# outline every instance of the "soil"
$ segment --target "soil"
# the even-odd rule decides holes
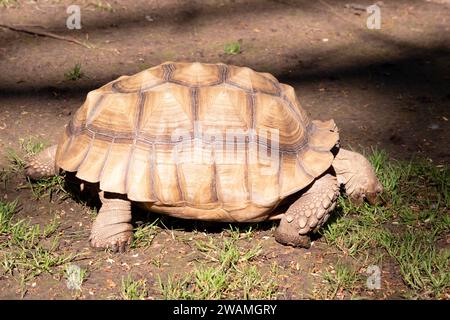
[[[304,1],[284,0],[262,1],[213,0],[209,1],[76,1],[81,8],[81,30],[66,29],[67,8],[73,1],[43,1],[18,1],[0,9],[0,24],[27,28],[75,38],[90,44],[89,48],[70,42],[0,28],[0,154],[8,147],[19,149],[19,140],[32,136],[51,144],[56,142],[64,126],[82,103],[88,92],[122,75],[129,75],[167,60],[178,61],[223,62],[274,74],[280,81],[292,85],[311,118],[325,120],[333,118],[339,127],[342,145],[367,150],[371,148],[385,149],[394,159],[425,158],[437,164],[449,164],[450,122],[450,1],[439,0],[417,1],[384,1],[380,4],[382,21],[380,30],[369,30],[366,25],[367,12],[347,6],[348,1]],[[151,246],[116,255],[90,250],[87,240],[92,219],[86,208],[72,200],[58,201],[35,201],[28,190],[14,188],[26,181],[18,175],[0,194],[5,200],[19,197],[22,205],[20,215],[39,223],[48,222],[56,212],[62,219],[62,229],[67,228],[61,250],[82,253],[85,258],[77,263],[90,269],[90,276],[85,284],[82,298],[112,298],[120,288],[120,276],[132,272],[138,277],[147,279],[151,289],[156,286],[156,276],[181,271],[194,260],[197,251],[187,242],[173,240],[173,236],[201,239],[207,236],[220,237],[220,227],[207,227],[197,232],[190,231],[194,222],[188,222],[184,231],[165,230],[157,235]],[[282,270],[278,282],[283,289],[280,298],[290,299],[307,298],[317,281],[314,269],[333,262],[338,254],[319,238],[309,250],[282,247],[273,240],[270,225],[258,229],[254,236],[263,245],[263,258],[259,260],[262,268],[270,268],[270,262],[276,261]],[[72,294],[58,276],[43,275],[27,286],[26,299],[72,298]],[[10,279],[1,279],[0,297],[4,299],[19,297],[17,281]],[[385,281],[393,287],[373,297],[395,297],[404,288],[400,280],[387,276]],[[240,41],[242,52],[235,55],[224,54],[225,43]],[[67,80],[64,75],[80,62],[82,74],[79,80]],[[3,155],[0,160],[0,168],[8,165]],[[156,258],[163,262],[159,267],[151,262]],[[110,4],[110,9],[97,3]],[[362,5],[370,5],[368,1],[360,1]],[[158,297],[156,290],[149,295]],[[173,227],[179,222],[170,220]]]

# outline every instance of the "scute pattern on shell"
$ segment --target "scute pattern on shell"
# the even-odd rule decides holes
[[[71,120],[58,147],[57,165],[67,171],[76,171],[78,178],[91,182],[99,182],[103,191],[127,194],[129,199],[145,203],[154,210],[185,218],[230,221],[258,221],[267,218],[270,211],[282,199],[306,186],[331,166],[333,156],[330,150],[338,141],[338,131],[333,121],[311,121],[300,105],[292,87],[279,83],[272,75],[253,71],[252,69],[221,64],[183,63],[167,62],[131,76],[124,76],[88,94],[86,100]],[[239,163],[218,163],[230,146],[225,144],[227,132],[244,132],[246,139],[233,142],[231,147],[243,161]],[[263,147],[279,154],[279,160],[263,163],[249,161]],[[193,163],[187,156],[196,147],[210,161],[206,163]],[[279,145],[274,147],[270,138],[260,136],[261,131],[279,129]],[[261,175],[261,169],[275,167],[270,174]],[[201,131],[196,130],[195,123],[201,123]],[[203,134],[212,131],[213,135]]]

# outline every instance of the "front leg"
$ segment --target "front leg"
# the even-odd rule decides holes
[[[36,180],[53,176],[57,174],[59,170],[56,165],[56,158],[57,144],[47,148],[37,154],[30,157],[26,159],[25,170],[25,175],[31,179]]]
[[[131,221],[131,202],[123,196],[109,193],[104,193],[103,191],[99,193],[102,204],[97,217],[93,224],[90,237],[90,243],[92,247],[105,249],[109,248],[114,252],[124,252],[131,243],[133,235]]]
[[[310,245],[310,240],[309,233],[314,232],[324,224],[328,218],[331,212],[335,207],[337,198],[339,195],[339,187],[336,177],[330,174],[326,174],[316,179],[306,192],[302,194],[300,198],[291,205],[287,211],[282,217],[279,225],[275,232],[275,239],[280,243],[297,247],[304,247],[308,248]]]

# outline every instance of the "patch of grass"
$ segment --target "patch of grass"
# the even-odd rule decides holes
[[[450,274],[449,270],[450,262],[450,250],[447,248],[439,249],[434,245],[435,239],[428,233],[409,230],[405,233],[400,235],[397,234],[387,233],[379,241],[384,247],[392,258],[396,260],[399,266],[401,275],[405,283],[418,294],[422,294],[431,297],[440,297],[444,292],[450,288]]]
[[[131,248],[147,247],[150,246],[153,241],[155,237],[158,233],[160,229],[157,224],[158,224],[159,219],[156,219],[156,220],[150,223],[138,225],[134,230],[134,236],[133,240],[131,244]]]
[[[6,156],[9,163],[10,163],[9,170],[14,173],[19,173],[24,169],[25,165],[25,159],[34,155],[41,151],[45,148],[45,144],[33,137],[30,137],[26,139],[19,139],[20,145],[20,151],[17,151],[11,148],[6,148]]]
[[[238,226],[229,225],[229,229],[225,229],[225,233],[227,233],[232,239],[236,241],[240,239],[249,239],[253,237],[254,230],[254,226],[250,225],[247,226],[242,229]]]
[[[0,234],[3,234],[11,230],[11,221],[13,214],[17,211],[18,201],[17,199],[11,202],[4,202],[0,201]],[[2,245],[2,243],[0,243],[0,248]]]
[[[407,162],[389,160],[387,153],[375,149],[367,156],[373,165],[377,175],[384,186],[387,202],[384,206],[370,206],[366,204],[359,206],[355,206],[342,196],[338,201],[336,221],[327,224],[321,232],[328,243],[336,246],[345,253],[355,258],[378,255],[386,253],[397,263],[400,274],[404,282],[412,291],[412,296],[432,298],[440,297],[450,287],[448,273],[449,258],[448,249],[439,249],[438,242],[446,239],[450,230],[450,217],[448,213],[450,208],[449,197],[450,176],[448,168],[444,166],[436,166],[429,162],[420,159]]]
[[[270,278],[274,275],[270,275],[268,278],[266,274],[262,274],[255,265],[246,265],[236,274],[235,279],[230,285],[231,291],[236,293],[236,295],[242,297],[242,299],[268,299],[275,298],[277,293],[277,286],[274,280]]]
[[[80,79],[83,75],[82,71],[81,70],[81,65],[80,63],[76,63],[74,67],[70,70],[64,74],[66,80],[74,81]]]
[[[122,277],[121,288],[121,297],[126,300],[145,300],[148,296],[147,283],[145,279],[134,280],[129,274],[126,278]]]
[[[389,162],[389,159],[387,154],[384,150],[372,149],[371,154],[367,155],[368,159],[372,164],[374,168],[375,172],[387,193],[391,193],[396,191],[401,177],[402,177],[404,168],[400,168],[396,165]]]
[[[378,227],[389,218],[390,214],[383,214],[380,207],[371,207],[365,204],[361,207],[357,207],[343,197],[339,197],[338,202],[338,212],[336,212],[338,217],[336,221],[328,224],[321,231],[328,243],[336,246],[345,253],[352,257],[357,257],[363,251],[368,250],[377,246],[377,239],[384,230]]]
[[[96,9],[110,12],[114,12],[115,10],[109,2],[103,1],[98,1],[91,3]]]
[[[40,225],[31,225],[26,220],[13,221],[14,212],[17,212],[17,201],[6,203],[0,201],[0,263],[3,273],[13,275],[16,273],[22,278],[27,281],[42,273],[53,273],[54,268],[65,264],[73,260],[77,256],[70,254],[60,254],[56,251],[59,245],[59,237],[49,238],[55,233],[59,226],[59,221],[55,218],[46,226],[41,230]]]
[[[88,271],[85,269],[73,264],[67,264],[64,270],[64,276],[66,280],[68,288],[73,290],[80,291],[82,290],[82,285],[86,280],[88,275]]]
[[[389,160],[387,153],[382,150],[372,149],[372,153],[367,156],[374,166],[376,173],[384,187],[386,192],[389,196],[389,202],[393,205],[399,205],[406,202],[419,202],[424,201],[429,202],[434,200],[435,204],[445,207],[450,207],[450,173],[447,167],[443,166],[436,166],[426,160],[420,159],[412,160],[408,162],[404,162],[393,160]]]
[[[193,299],[192,296],[190,286],[190,279],[191,275],[189,274],[181,278],[177,275],[168,275],[165,281],[158,275],[158,284],[159,290],[162,294],[162,298],[168,300],[183,299],[181,300]]]
[[[19,139],[22,150],[25,152],[26,156],[31,156],[36,154],[44,150],[45,146],[45,142],[40,141],[33,137],[30,137],[26,139]]]
[[[0,0],[0,6],[6,8],[10,7],[17,3],[17,1],[15,0]]]
[[[323,278],[327,282],[329,286],[327,292],[327,299],[335,299],[337,294],[340,292],[346,291],[353,296],[353,292],[357,286],[358,281],[360,281],[360,277],[358,273],[351,267],[341,262],[338,262],[333,269],[324,273]]]
[[[195,269],[194,269],[192,277],[192,286],[193,288],[192,297],[196,299],[222,299],[227,289],[227,273],[224,269],[220,268],[212,267],[200,267]]]
[[[64,196],[68,194],[68,191],[64,187],[64,175],[57,175],[48,178],[44,178],[36,181],[32,181],[28,179],[28,185],[31,190],[33,197],[37,200],[44,198],[48,198],[51,200],[54,196],[58,195],[62,195]]]
[[[11,178],[12,174],[10,171],[3,168],[0,171],[0,177],[1,185],[5,191],[7,188],[7,186]]]
[[[58,229],[60,225],[60,222],[58,217],[56,215],[49,223],[45,224],[44,228],[43,229],[43,234],[42,232],[43,237],[48,238],[54,235]]]
[[[226,44],[225,44],[224,48],[224,52],[227,54],[232,55],[236,55],[240,53],[241,53],[241,43],[239,42],[231,42]]]
[[[450,172],[447,166],[436,166],[423,160],[414,165],[410,165],[408,186],[409,188],[414,187],[414,185],[427,189],[433,192],[426,195],[420,192],[420,188],[418,191],[419,200],[423,200],[431,204],[436,208],[442,207],[449,208],[450,206]]]
[[[47,248],[40,244],[36,244],[30,247],[21,247],[19,246],[11,247],[2,254],[1,266],[6,274],[14,275],[16,272],[27,281],[43,273],[47,273],[54,274],[54,268],[65,264],[73,260],[75,256],[71,254],[58,254],[56,250],[59,244],[59,239],[55,238],[51,243],[51,247]]]
[[[11,148],[7,148],[6,151],[6,155],[7,159],[10,164],[9,168],[10,172],[17,173],[23,170],[24,166],[25,166],[25,162],[24,158],[19,155],[16,150],[15,150]]]
[[[256,266],[246,264],[240,268],[238,272],[228,271],[216,266],[209,267],[201,266],[195,268],[189,273],[182,276],[178,275],[169,275],[165,282],[158,276],[159,289],[162,295],[163,299],[179,299],[188,300],[193,299],[197,300],[214,299],[270,299],[275,297],[277,292],[277,285],[270,277],[266,277],[258,270]]]
[[[224,238],[226,239],[221,240],[221,244],[217,245],[211,237],[208,242],[202,241],[194,241],[197,248],[208,260],[219,263],[222,269],[227,270],[231,268],[236,269],[239,262],[246,262],[250,261],[261,253],[261,247],[258,245],[252,247],[244,252],[236,243],[237,240],[232,238],[230,239]]]
[[[250,264],[261,253],[261,248],[259,244],[255,244],[248,248],[244,248],[237,243],[243,234],[236,228],[231,227],[227,232],[229,236],[218,240],[211,238],[207,241],[194,241],[195,245],[198,249],[212,266],[208,266],[203,262],[193,268],[191,272],[184,275],[169,275],[164,282],[159,277],[159,288],[162,294],[165,299],[231,299],[235,298],[244,299],[267,299],[275,297],[277,285],[270,277],[264,276],[255,265]]]

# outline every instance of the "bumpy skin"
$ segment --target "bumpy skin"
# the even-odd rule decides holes
[[[355,202],[360,204],[365,200],[372,204],[379,202],[379,196],[383,191],[383,187],[376,176],[373,168],[369,161],[361,154],[340,148],[332,164],[333,167],[336,173],[339,184],[344,185],[347,196]]]
[[[121,199],[113,195],[108,199],[109,194],[105,194],[102,190],[99,194],[102,205],[96,219],[93,224],[90,237],[90,243],[92,247],[104,249],[108,248],[115,252],[123,252],[128,248],[131,243],[133,236],[131,221],[131,203],[129,200]]]
[[[339,194],[339,186],[336,177],[327,173],[314,181],[310,188],[304,192],[297,201],[293,203],[285,214],[281,219],[280,224],[275,233],[275,239],[280,243],[297,247],[310,247],[310,239],[308,233],[315,231],[323,225],[326,221],[335,207],[337,198]]]
[[[54,145],[45,149],[41,152],[27,159],[25,170],[25,175],[29,177],[34,180],[40,179],[53,176],[57,174],[58,168],[56,167],[55,160],[57,145]]]

